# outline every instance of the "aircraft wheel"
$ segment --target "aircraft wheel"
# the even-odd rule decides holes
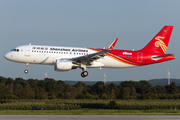
[[[82,71],[81,76],[81,77],[85,77]]]
[[[26,70],[23,71],[27,74],[28,72],[27,68]]]
[[[83,72],[83,73],[85,77],[88,76],[88,72],[86,71]]]
[[[83,71],[81,74],[82,77],[84,77],[88,76],[88,72],[87,71]]]

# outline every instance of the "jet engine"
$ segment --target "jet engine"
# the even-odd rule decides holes
[[[68,60],[57,59],[56,62],[55,67],[55,71],[59,71],[63,72],[64,71],[68,71],[72,69],[76,69],[75,68],[72,63],[72,61]]]

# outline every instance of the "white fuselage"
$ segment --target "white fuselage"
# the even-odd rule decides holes
[[[98,52],[87,48],[66,47],[49,46],[33,45],[23,45],[25,46],[20,46],[15,48],[6,54],[5,53],[5,58],[11,61],[16,62],[22,63],[37,64],[42,64],[53,65],[55,64],[57,59],[63,59],[76,58],[82,56],[88,55],[94,53]],[[106,56],[94,61],[93,60],[93,64],[86,67],[104,67],[117,68],[134,67],[134,65],[127,64],[123,62],[118,61],[114,59],[110,56]]]

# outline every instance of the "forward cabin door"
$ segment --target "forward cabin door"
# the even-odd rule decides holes
[[[143,53],[142,52],[138,52],[137,55],[137,62],[143,62]]]
[[[30,46],[31,45],[25,47],[25,56],[29,57],[30,55]]]

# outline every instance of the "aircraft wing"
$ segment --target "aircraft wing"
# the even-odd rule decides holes
[[[118,39],[117,37],[113,42],[108,48],[109,49],[104,49],[101,51],[87,55],[73,58],[67,60],[72,60],[73,64],[78,64],[91,65],[92,62],[96,60],[104,57],[106,55],[104,54],[112,50],[114,47]]]
[[[104,49],[106,50],[102,50],[102,51],[87,55],[74,58],[70,59],[72,60],[74,64],[79,64],[80,63],[88,65],[86,64],[92,64],[90,63],[105,56],[105,52],[106,53],[112,50],[113,49]]]

